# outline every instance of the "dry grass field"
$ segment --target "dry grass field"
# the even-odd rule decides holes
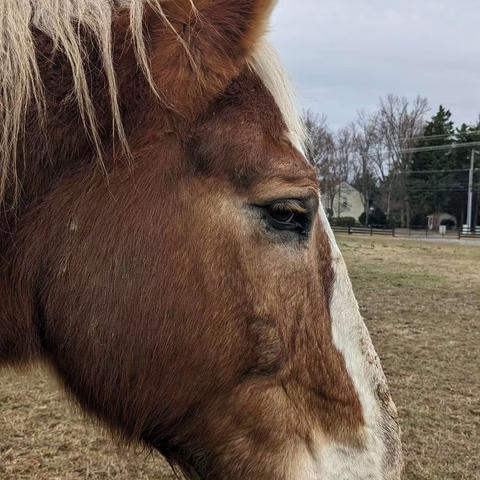
[[[342,249],[347,260],[358,300],[389,380],[391,390],[400,413],[406,462],[405,480],[480,480],[480,245],[471,246],[396,240],[349,239],[341,239]]]
[[[386,239],[340,238],[361,307],[384,365],[401,418],[406,459],[405,480],[431,479],[468,480],[480,479],[480,246],[426,243]],[[159,456],[118,446],[98,429],[84,422],[82,416],[71,407],[46,373],[38,370],[21,374],[9,371],[0,372],[0,480],[7,480],[114,480],[164,480],[173,478]]]

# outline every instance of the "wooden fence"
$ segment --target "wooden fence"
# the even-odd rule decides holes
[[[391,236],[395,237],[395,229],[383,229],[370,227],[350,226],[345,227],[341,226],[332,226],[334,233],[341,233],[351,235],[365,235],[374,236],[378,235],[383,236]]]
[[[358,226],[333,226],[332,228],[335,234],[361,235],[376,236],[389,236],[394,237],[398,236],[400,237],[405,236],[405,232],[403,232],[401,228],[399,231],[399,235],[396,234],[396,229],[379,228]],[[458,232],[458,239],[465,239],[480,240],[480,232],[472,233],[467,233],[460,230]],[[431,232],[426,228],[425,232],[426,238],[455,238],[455,231],[449,236],[444,235],[440,236],[437,232]]]
[[[480,239],[480,233],[465,233],[461,231],[463,230],[459,230],[458,233],[458,238],[461,239]]]

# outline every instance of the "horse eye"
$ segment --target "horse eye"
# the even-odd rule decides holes
[[[270,218],[280,223],[285,223],[285,224],[294,222],[295,217],[295,213],[287,209],[275,208],[271,208],[271,207],[267,209]]]
[[[267,221],[270,226],[277,230],[284,230],[296,232],[305,235],[308,233],[311,221],[310,216],[306,207],[302,202],[295,200],[286,200],[273,203],[264,207],[266,212]]]

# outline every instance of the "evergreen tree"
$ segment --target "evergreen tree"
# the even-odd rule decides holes
[[[414,212],[414,217],[426,219],[427,215],[441,212],[449,205],[451,192],[452,172],[444,172],[442,171],[455,169],[456,157],[453,149],[447,148],[436,149],[433,147],[448,147],[453,145],[456,140],[454,125],[451,112],[441,105],[438,111],[425,126],[423,134],[416,143],[415,147],[427,149],[413,153],[407,182],[407,186]]]
[[[452,182],[452,189],[454,189],[449,198],[449,212],[455,215],[461,224],[466,223],[466,208],[468,189],[469,170],[471,161],[472,147],[467,146],[455,148],[454,157],[453,168],[457,170],[452,176],[454,179]],[[468,125],[464,123],[460,127],[456,129],[455,140],[455,144],[460,145],[480,141],[480,135],[478,132],[480,129],[480,125]]]
[[[460,127],[456,129],[455,136],[455,143],[460,145],[463,144],[480,141],[480,123],[469,125],[463,123]],[[466,169],[470,168],[470,164],[472,147],[467,146],[458,148],[455,151],[455,168],[460,169]]]

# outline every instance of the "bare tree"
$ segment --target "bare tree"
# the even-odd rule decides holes
[[[307,141],[305,146],[307,160],[314,166],[318,172],[322,169],[322,165],[328,162],[332,155],[334,150],[333,136],[329,129],[326,116],[320,116],[308,110],[305,110],[303,116],[303,120],[307,134]]]
[[[369,209],[376,181],[375,165],[381,160],[383,147],[382,139],[378,133],[377,122],[378,124],[378,113],[371,115],[367,115],[365,111],[360,111],[354,126],[355,130],[355,146],[357,154],[357,161],[355,167],[355,185],[361,194],[365,217],[365,225],[368,225]]]
[[[340,129],[335,136],[335,153],[333,166],[337,180],[334,197],[336,196],[337,200],[337,216],[340,216],[342,209],[342,182],[350,183],[353,177],[356,153],[355,148],[356,141],[355,136],[355,127],[353,123]]]
[[[311,111],[304,112],[304,121],[309,138],[306,147],[307,158],[316,169],[327,210],[330,216],[336,209],[339,216],[342,209],[341,200],[342,182],[354,183],[361,194],[365,215],[365,221],[368,221],[372,193],[378,182],[387,187],[386,198],[386,214],[389,219],[394,201],[393,192],[397,192],[399,198],[396,204],[400,206],[402,226],[410,223],[410,215],[409,200],[405,183],[405,174],[411,162],[412,156],[408,151],[414,144],[414,139],[423,132],[425,115],[429,109],[427,99],[417,96],[413,101],[393,95],[380,99],[378,111],[370,115],[360,112],[356,121],[334,133],[330,130],[326,117],[313,114]],[[339,205],[334,205],[337,198]]]
[[[303,115],[303,119],[308,136],[306,144],[306,156],[309,162],[315,167],[319,181],[320,188],[327,202],[325,206],[329,217],[332,214],[336,188],[339,182],[339,170],[336,165],[334,136],[328,126],[327,117],[314,114],[308,109]]]
[[[335,136],[335,155],[337,162],[340,176],[342,181],[347,182],[351,181],[355,159],[356,132],[354,123],[347,126],[340,129]]]
[[[411,103],[407,98],[389,95],[385,98],[380,100],[380,107],[377,122],[378,133],[383,139],[385,147],[385,154],[388,159],[388,172],[389,184],[387,206],[387,218],[390,214],[393,188],[397,187],[400,196],[401,220],[402,226],[410,224],[410,210],[409,201],[405,185],[405,174],[411,162],[412,154],[406,151],[413,146],[413,139],[422,133],[425,121],[425,115],[429,110],[428,100],[418,95]]]

